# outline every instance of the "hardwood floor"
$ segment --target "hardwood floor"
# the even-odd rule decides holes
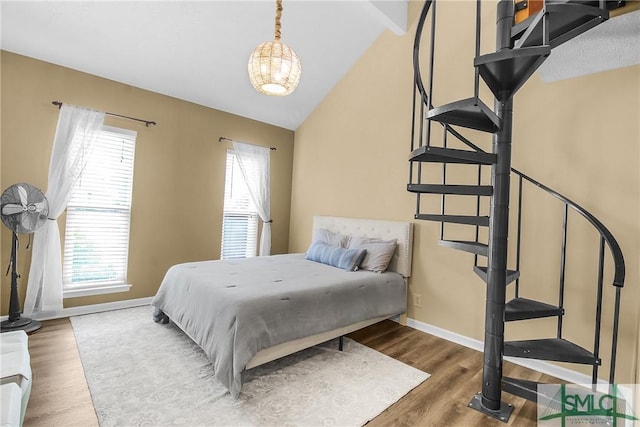
[[[370,422],[368,426],[503,426],[506,424],[466,407],[468,403],[481,386],[482,368],[482,353],[470,349],[390,321],[385,321],[349,335],[353,339],[416,368],[430,373],[431,377]],[[98,424],[80,359],[71,325],[68,319],[59,319],[44,322],[41,330],[29,338],[32,369],[34,378],[31,395],[25,418],[24,426],[73,426],[92,427]],[[513,426],[536,426],[536,404],[504,393],[503,400],[514,405],[515,409],[508,423]],[[557,383],[558,379],[506,362],[504,369],[505,375],[537,381]]]
[[[481,389],[483,360],[482,353],[390,321],[385,321],[349,335],[355,340],[416,368],[430,373],[432,376],[366,425],[373,427],[388,426],[506,426],[502,422],[467,407],[470,400]],[[537,426],[537,404],[503,392],[502,400],[515,406],[507,425],[514,426]],[[542,382],[557,383],[561,380],[505,361],[503,375]]]
[[[33,376],[32,390],[24,421],[24,426],[78,426],[87,427],[98,426],[97,418],[95,413],[76,344],[74,333],[69,320],[65,318],[43,322],[41,330],[29,336],[29,346]]]

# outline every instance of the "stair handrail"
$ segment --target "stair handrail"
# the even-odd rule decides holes
[[[621,249],[616,239],[606,226],[592,214],[584,208],[565,196],[512,167],[511,171],[520,176],[534,185],[568,205],[587,220],[597,230],[608,245],[614,261],[615,269],[614,273],[613,286],[619,287],[623,287],[624,285],[626,271],[624,259]]]
[[[586,209],[567,197],[514,168],[511,168],[511,171],[549,194],[565,203],[582,216],[598,231],[600,235],[606,242],[613,257],[615,268],[613,285],[617,287],[623,287],[625,278],[625,264],[623,254],[617,241],[613,235],[605,225]],[[414,82],[421,96],[422,104],[427,100],[426,105],[428,109],[434,108],[430,94],[426,92],[422,79],[420,69],[419,58],[420,42],[427,15],[433,3],[435,11],[436,0],[427,0],[422,10],[418,23],[414,43],[413,54]],[[448,124],[441,123],[447,132],[453,135],[461,142],[478,152],[487,152],[474,144]],[[422,134],[420,134],[420,143],[422,140]],[[432,34],[432,43],[435,38]],[[421,142],[418,146],[422,146]]]
[[[413,55],[414,79],[415,84],[418,88],[422,100],[429,99],[429,102],[426,103],[428,109],[433,107],[433,106],[427,93],[424,87],[420,71],[419,60],[420,42],[426,18],[432,4],[434,4],[436,0],[426,0],[417,24],[416,35],[414,40]]]
[[[515,168],[510,168],[512,172],[556,198],[560,200],[582,216],[596,229],[607,244],[611,253],[615,266],[614,273],[613,286],[620,287],[624,286],[626,270],[623,253],[616,239],[607,227],[597,218],[583,207],[567,197],[553,189],[543,184]],[[471,142],[446,123],[445,128],[449,132],[461,142],[478,152],[487,152]]]

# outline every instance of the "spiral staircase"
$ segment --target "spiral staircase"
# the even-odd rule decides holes
[[[503,356],[508,356],[588,365],[592,367],[592,384],[598,384],[598,369],[602,362],[600,345],[602,328],[605,260],[613,260],[613,284],[615,292],[611,336],[608,384],[614,384],[615,364],[621,292],[625,276],[624,258],[616,239],[602,223],[584,208],[511,166],[513,97],[551,53],[553,48],[587,31],[608,19],[610,9],[618,6],[621,2],[546,0],[540,11],[514,25],[515,6],[513,0],[497,0],[497,52],[480,56],[480,0],[476,1],[476,31],[474,95],[470,98],[434,107],[433,95],[434,54],[436,39],[436,0],[427,0],[420,15],[413,50],[414,78],[413,118],[408,191],[416,194],[416,219],[440,222],[440,245],[475,255],[473,270],[486,284],[484,359],[482,391],[472,398],[469,406],[504,422],[508,420],[513,408],[500,400],[503,391],[535,401],[540,397],[538,383],[522,379],[502,377]],[[524,184],[552,195],[563,207],[558,304],[551,304],[522,297],[520,287],[520,265],[523,195]],[[597,293],[593,347],[587,349],[563,338],[563,318],[567,315],[564,304],[568,214],[572,210],[594,227],[600,237],[598,276],[594,281]],[[514,341],[504,341],[505,322],[524,321],[554,316],[557,320],[557,337]],[[508,269],[509,202],[512,178],[517,181],[517,229],[515,270]],[[477,169],[477,185],[453,184],[447,172],[447,164],[457,164]],[[447,196],[475,197],[475,211],[471,215],[447,214]],[[458,128],[467,128],[492,134],[492,152],[486,152],[462,135]],[[427,88],[422,78],[420,67],[420,45],[429,16],[430,34]],[[450,240],[445,237],[445,223],[475,227],[475,240]],[[421,196],[426,195],[439,195],[440,204],[438,212],[425,213]],[[493,109],[481,101],[479,94],[480,78],[486,84],[495,98]],[[440,163],[441,182],[425,182],[434,175],[425,172]],[[491,168],[491,185],[483,184],[482,168]],[[480,215],[482,198],[489,198],[489,215]],[[514,282],[514,298],[507,301],[507,287]],[[436,139],[432,126],[443,126]],[[451,148],[452,139],[464,149]]]

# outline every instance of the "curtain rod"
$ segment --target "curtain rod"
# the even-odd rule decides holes
[[[220,136],[222,137],[219,137],[219,142],[234,142],[234,140],[224,137]],[[272,151],[276,151],[278,149],[275,147],[270,147],[268,148]]]
[[[144,123],[146,127],[149,127],[149,125],[154,125],[158,124],[154,121],[152,121],[136,118],[109,112],[105,112],[106,115],[127,119]],[[60,109],[62,107],[63,103],[59,101],[52,101],[52,104],[56,106]]]

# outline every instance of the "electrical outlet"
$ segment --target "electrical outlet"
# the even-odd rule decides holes
[[[417,307],[421,307],[422,294],[415,294],[414,292],[413,296],[414,306]]]

